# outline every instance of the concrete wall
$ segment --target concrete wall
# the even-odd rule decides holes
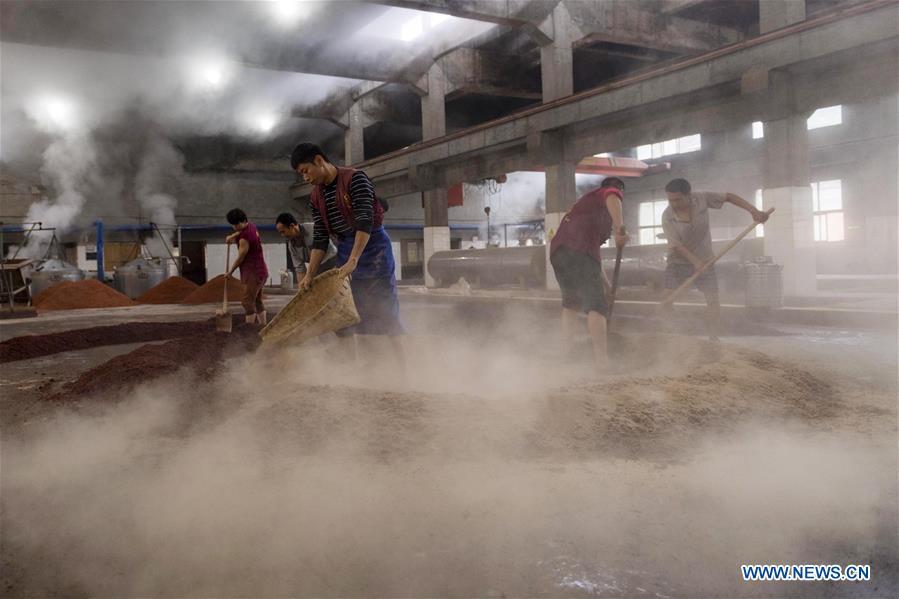
[[[203,224],[226,223],[225,214],[232,208],[241,208],[257,223],[272,224],[279,213],[296,209],[296,202],[290,198],[288,187],[293,181],[292,175],[280,176],[259,175],[251,173],[192,173],[180,182],[181,191],[176,212],[177,219],[180,224]]]

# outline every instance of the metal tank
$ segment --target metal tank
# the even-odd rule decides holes
[[[114,275],[114,285],[115,289],[132,299],[137,297],[164,281],[168,276],[168,270],[162,260],[157,258],[147,259],[140,257],[116,269]]]
[[[34,297],[44,290],[58,283],[65,281],[80,281],[85,279],[85,273],[73,265],[58,258],[54,258],[43,261],[30,275],[31,283],[31,297]]]
[[[778,308],[782,307],[783,297],[782,265],[775,264],[772,258],[768,256],[763,256],[754,259],[744,265],[746,276],[745,299],[745,306],[750,309],[759,309]]]
[[[546,246],[526,246],[520,247],[441,251],[433,254],[428,262],[429,274],[442,286],[452,285],[462,277],[472,284],[481,287],[491,287],[505,285],[518,285],[524,287],[544,285],[546,274]]]

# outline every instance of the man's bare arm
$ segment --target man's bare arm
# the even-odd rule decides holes
[[[233,264],[229,270],[227,274],[229,276],[241,265],[247,254],[249,250],[249,242],[245,239],[240,239],[238,243],[238,254]]]
[[[347,276],[353,273],[358,265],[358,261],[362,254],[370,238],[370,233],[362,231],[356,231],[353,247],[347,261],[340,269],[342,275]]]
[[[313,248],[310,253],[309,265],[307,269],[304,277],[300,284],[300,289],[307,289],[311,287],[312,281],[316,275],[325,255],[325,251],[320,249]]]
[[[726,195],[726,201],[749,212],[750,214],[756,222],[763,223],[768,220],[768,214],[760,210],[738,195],[728,192]]]
[[[623,213],[621,197],[616,194],[609,194],[606,199],[606,207],[612,219],[614,235],[617,246],[622,247],[626,245],[629,240],[629,236],[625,232],[623,221]]]

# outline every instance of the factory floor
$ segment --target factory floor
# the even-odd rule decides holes
[[[771,322],[783,325],[827,326],[845,326],[867,328],[895,327],[899,310],[899,296],[895,293],[849,293],[823,292],[815,296],[784,298],[782,308],[766,310],[754,315],[763,322]],[[411,300],[428,297],[449,298],[455,301],[512,302],[556,307],[561,297],[559,290],[527,289],[514,287],[499,289],[480,289],[457,285],[447,288],[428,288],[422,285],[408,285],[400,288],[402,296]],[[622,288],[617,296],[615,311],[619,316],[652,316],[660,299],[659,292],[643,288]],[[743,295],[723,293],[721,298],[722,318],[737,321],[745,320],[747,312]],[[674,305],[682,314],[700,315],[705,309],[705,298],[697,291],[691,290],[684,293]]]
[[[3,364],[0,417],[4,432],[4,563],[0,564],[4,596],[504,596],[629,597],[726,596],[891,597],[899,587],[897,536],[896,331],[770,323],[745,329],[734,325],[720,344],[709,344],[688,319],[672,334],[659,335],[650,320],[630,315],[616,320],[615,370],[596,378],[583,343],[574,357],[559,354],[556,303],[474,301],[407,290],[401,298],[407,366],[399,370],[384,343],[356,362],[335,350],[336,340],[230,359],[212,379],[173,373],[148,382],[123,396],[89,398],[73,403],[47,401],[45,392],[143,344],[98,347]],[[215,307],[156,306],[48,313],[23,321],[0,322],[2,338],[135,321],[164,322],[208,319]],[[869,583],[740,583],[740,563],[872,563],[874,576]],[[289,298],[271,297],[272,310]]]

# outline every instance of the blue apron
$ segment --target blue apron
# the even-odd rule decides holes
[[[372,230],[370,238],[360,258],[356,269],[351,276],[351,287],[355,304],[361,318],[361,323],[341,330],[340,334],[362,334],[399,335],[405,333],[399,318],[399,309],[395,271],[395,263],[390,239],[383,227]],[[339,239],[337,246],[337,264],[342,265],[347,262],[355,242],[355,235],[349,235]]]

